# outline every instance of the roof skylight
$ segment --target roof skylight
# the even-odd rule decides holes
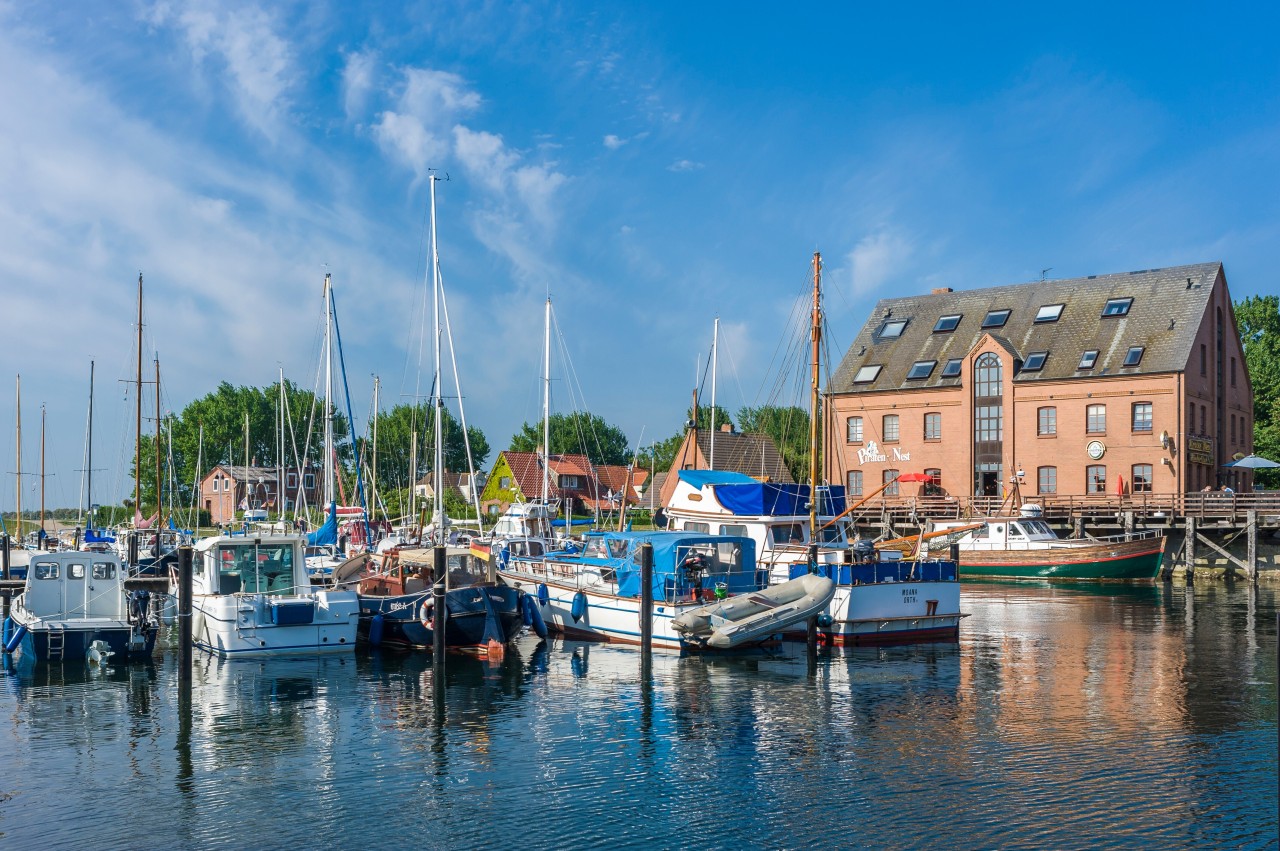
[[[939,333],[950,332],[956,329],[959,323],[962,318],[962,314],[944,315],[938,319],[933,329],[933,333]]]
[[[981,325],[982,328],[994,328],[1003,327],[1006,323],[1011,313],[1010,309],[1003,309],[999,310],[993,310],[987,313]]]
[[[936,365],[937,361],[931,360],[929,361],[920,361],[913,364],[907,375],[907,380],[919,380],[929,378]]]
[[[882,365],[866,365],[860,368],[853,379],[853,384],[874,382],[882,369]]]
[[[1057,304],[1045,305],[1040,307],[1035,318],[1035,323],[1046,323],[1058,321],[1063,311],[1064,304]]]
[[[1108,300],[1102,313],[1102,317],[1123,316],[1127,315],[1133,302],[1133,297],[1127,298],[1117,298]]]

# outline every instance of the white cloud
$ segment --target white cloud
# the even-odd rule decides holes
[[[429,131],[417,117],[389,111],[383,113],[372,127],[374,136],[386,153],[414,171],[417,178],[424,177],[428,169],[448,151],[447,143]]]
[[[493,193],[500,202],[508,202],[514,197],[538,224],[548,228],[554,226],[556,216],[553,208],[556,192],[568,179],[550,164],[520,165],[522,155],[505,147],[501,136],[460,126],[454,128],[455,151],[464,169]]]
[[[912,246],[904,237],[886,230],[882,230],[861,240],[848,256],[851,273],[851,285],[854,296],[864,296],[871,293],[888,279],[895,272],[899,271],[912,252]]]
[[[347,55],[342,74],[342,86],[344,109],[348,120],[355,120],[363,111],[374,84],[376,60],[376,55],[371,52],[354,52]]]
[[[613,134],[608,134],[604,136],[603,143],[605,147],[611,150],[616,150],[626,144],[627,140]]]
[[[667,170],[674,172],[688,172],[698,170],[704,167],[702,163],[696,162],[686,159],[681,159],[674,162],[667,167]]]
[[[286,93],[294,83],[294,73],[290,44],[276,34],[277,20],[263,8],[248,4],[235,8],[215,3],[193,3],[179,11],[167,4],[155,4],[145,19],[154,26],[172,25],[182,32],[195,65],[199,66],[215,59],[220,60],[226,73],[226,83],[241,115],[248,125],[271,140],[279,135],[280,123],[289,106]]]
[[[374,136],[386,154],[408,166],[420,180],[429,168],[439,167],[449,151],[448,134],[461,117],[479,108],[483,101],[479,94],[469,89],[461,77],[452,73],[422,68],[408,68],[403,73],[402,89],[397,101],[396,109],[383,112],[373,126]],[[459,151],[459,155],[484,157],[494,146],[478,139],[475,151]],[[501,140],[497,139],[496,147],[501,149]]]

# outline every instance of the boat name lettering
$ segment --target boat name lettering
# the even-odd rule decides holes
[[[917,598],[917,589],[913,588],[902,589],[903,601],[908,604],[916,602]]]
[[[389,612],[394,612],[412,608],[413,604],[404,602],[399,602],[395,603],[391,603],[389,607]]]

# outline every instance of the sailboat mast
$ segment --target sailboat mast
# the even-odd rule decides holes
[[[16,382],[16,501],[15,532],[20,546],[23,545],[21,529],[22,517],[22,443],[21,420],[21,381],[19,373]]]
[[[548,504],[550,494],[549,445],[550,383],[550,334],[551,300],[548,296],[545,307],[544,320],[544,379],[543,412],[542,478],[541,495],[544,506]]]
[[[86,487],[85,498],[91,524],[93,520],[92,482],[93,462],[93,418],[94,396],[94,382],[95,362],[91,360],[89,401],[88,412],[88,427],[86,455]]]
[[[815,568],[817,562],[818,464],[818,424],[820,412],[820,362],[821,316],[820,291],[821,281],[821,259],[819,251],[813,254],[814,283],[811,331],[812,353],[812,374],[810,407],[809,468],[810,497],[809,501],[810,543],[810,560],[811,570]]]
[[[711,389],[711,399],[709,461],[709,469],[715,470],[715,436],[717,431],[716,412],[716,385],[718,358],[718,340],[719,320],[717,316],[714,323],[712,354]]]
[[[156,495],[156,527],[159,527],[162,514],[162,465],[161,442],[162,427],[160,381],[160,369],[158,357],[154,360],[155,372],[156,422],[155,443],[155,473]]]
[[[372,427],[372,454],[371,487],[373,509],[376,520],[378,501],[377,481],[378,473],[377,448],[377,430],[380,411],[380,378],[375,374],[374,379],[374,409]]]
[[[434,345],[434,415],[435,461],[433,519],[438,542],[443,542],[443,422],[441,326],[439,271],[439,260],[436,229],[436,208],[435,185],[437,178],[433,173],[430,178],[430,231],[434,315],[436,331]]]
[[[323,461],[325,473],[324,486],[326,509],[334,503],[334,479],[333,438],[332,375],[332,308],[331,275],[326,272],[324,284],[324,293],[326,317],[325,334],[325,411],[324,422]]]
[[[137,370],[135,386],[136,395],[135,406],[136,410],[135,475],[135,519],[140,516],[141,509],[140,498],[140,459],[142,428],[142,402],[141,398],[142,374],[143,294],[143,276],[139,272],[138,285],[137,314]]]
[[[283,368],[279,367],[279,406],[278,417],[276,507],[278,519],[283,522],[287,495],[285,489],[285,475],[284,471],[285,451],[285,393],[283,373]]]
[[[46,409],[42,403],[41,414],[40,463],[40,512],[39,519],[40,527],[39,546],[43,547],[44,543],[45,521],[45,439]]]

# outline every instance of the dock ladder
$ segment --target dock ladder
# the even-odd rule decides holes
[[[65,627],[51,625],[48,631],[47,644],[47,659],[50,661],[63,660],[65,652]]]

